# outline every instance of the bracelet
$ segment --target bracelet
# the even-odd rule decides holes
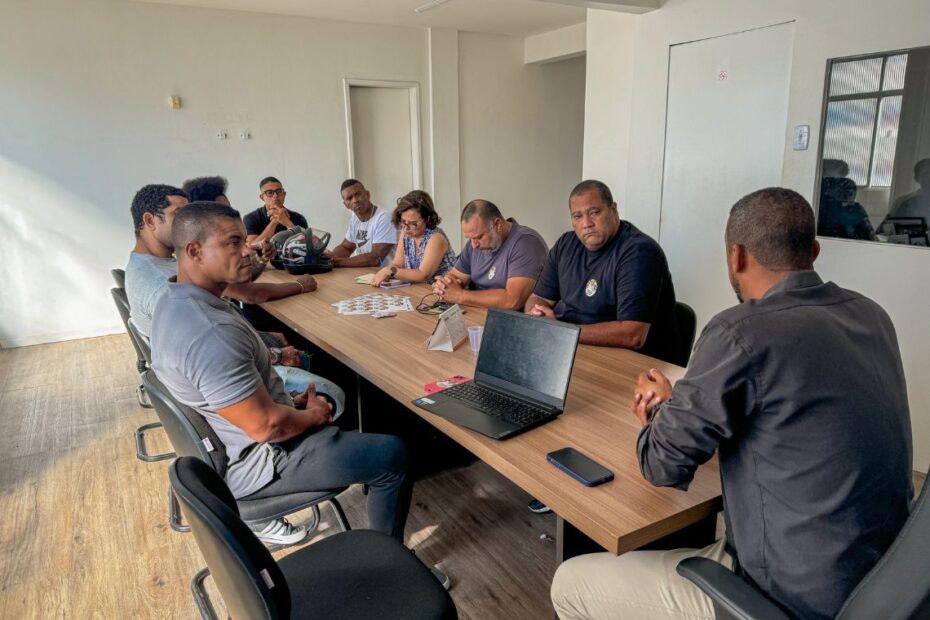
[[[306,292],[304,287],[301,281],[297,280],[295,282],[299,285],[301,294]]]

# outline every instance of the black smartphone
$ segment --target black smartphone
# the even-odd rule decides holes
[[[548,453],[546,457],[548,461],[586,486],[592,487],[614,479],[614,473],[573,448],[567,447]]]

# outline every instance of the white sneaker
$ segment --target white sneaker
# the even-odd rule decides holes
[[[291,545],[301,541],[306,537],[308,532],[305,527],[292,525],[286,519],[282,518],[270,522],[260,531],[255,531],[257,538],[265,544]]]
[[[451,588],[451,580],[449,576],[437,567],[433,567],[430,569],[434,576],[440,583],[443,588],[447,591]]]

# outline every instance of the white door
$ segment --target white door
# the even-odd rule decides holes
[[[698,333],[713,315],[737,302],[727,276],[723,236],[730,207],[743,195],[760,188],[781,184],[786,130],[793,24],[789,23],[673,46],[670,53],[665,159],[659,240],[668,258],[678,299],[696,310]]]
[[[352,175],[363,182],[372,195],[372,201],[390,211],[398,198],[419,186],[419,173],[418,149],[414,150],[414,130],[411,106],[411,91],[407,88],[380,87],[351,85],[349,89]]]

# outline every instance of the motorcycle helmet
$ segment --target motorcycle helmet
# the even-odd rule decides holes
[[[284,267],[289,273],[297,275],[325,273],[333,269],[332,259],[323,256],[331,237],[330,233],[312,228],[307,228],[288,237],[283,243],[281,258]]]
[[[283,257],[284,255],[284,246],[287,240],[296,235],[305,232],[304,228],[300,226],[295,226],[277,233],[269,240],[275,249],[275,255],[271,262],[272,267],[279,269],[284,269]]]

